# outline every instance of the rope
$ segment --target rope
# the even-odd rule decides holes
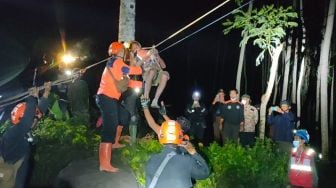
[[[12,97],[8,98],[7,99],[0,102],[0,109],[12,104],[14,104],[23,100],[30,96],[29,95],[28,91],[21,93]],[[58,80],[52,82],[52,86],[64,84],[69,83],[73,81],[75,76],[74,77]],[[38,87],[38,89],[39,91],[44,89],[44,87],[42,86],[40,87]],[[75,73],[76,76],[79,76],[77,75],[79,74]]]
[[[196,19],[187,25],[171,35],[167,38],[154,46],[154,47],[158,47],[159,46],[168,40],[179,34],[179,33],[183,31],[197,22],[213,12],[228,3],[231,0],[227,0],[225,1],[206,13],[200,17]],[[169,46],[159,52],[162,52],[172,47],[193,35],[199,32],[213,24],[233,13],[235,11],[247,5],[250,2],[248,2],[239,7],[227,14],[214,21],[189,35],[183,38]],[[0,108],[2,108],[9,105],[20,101],[28,97],[29,96],[28,92],[24,92],[15,96],[5,99],[7,100],[0,101]],[[102,63],[107,61],[108,60],[113,57],[109,57],[104,59],[86,67],[81,70],[85,71]],[[73,81],[74,79],[73,77],[67,79],[54,81],[52,85],[56,85],[68,83]],[[80,69],[73,74],[80,74]],[[44,89],[43,86],[42,89]],[[250,0],[253,1],[255,0]]]
[[[249,4],[249,3],[254,1],[255,0],[250,0],[252,1],[247,2],[244,4],[235,9],[221,17],[206,25],[192,33],[183,38],[172,44],[160,51],[158,52],[160,53],[178,44],[188,38],[212,25],[217,22],[230,15],[234,12],[240,9]]]
[[[159,46],[168,40],[172,38],[178,34],[194,24],[202,19],[216,10],[228,3],[231,0],[227,0],[217,6],[200,17],[196,19],[187,25],[177,31],[171,35],[167,38],[155,45],[153,46],[157,47]],[[144,49],[148,49],[153,47],[146,47],[148,48],[144,48]]]

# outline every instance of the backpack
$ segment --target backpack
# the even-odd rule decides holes
[[[128,75],[124,74],[122,76],[120,80],[117,80],[110,69],[108,68],[112,66],[109,64],[113,64],[113,62],[108,62],[108,65],[107,63],[106,67],[110,75],[114,81],[115,84],[118,91],[121,93],[125,92],[128,88],[129,82],[130,79]],[[114,61],[117,59],[112,59],[112,61]]]

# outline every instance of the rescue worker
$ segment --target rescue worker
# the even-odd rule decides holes
[[[222,135],[223,123],[223,119],[221,116],[221,108],[222,110],[224,103],[225,105],[225,94],[223,89],[219,89],[212,103],[210,110],[213,117],[213,129],[214,141],[215,141],[220,144],[222,143]]]
[[[295,127],[295,116],[290,110],[290,105],[289,101],[285,100],[284,100],[280,102],[280,107],[278,106],[273,106],[269,108],[268,113],[267,121],[271,126],[272,134],[272,138],[277,144],[279,148],[279,151],[284,152],[290,153],[291,149],[292,138],[292,134]]]
[[[309,135],[306,129],[301,129],[299,130],[294,130],[294,137],[293,146],[291,154],[289,170],[289,180],[291,185],[297,187],[309,188],[313,187],[317,187],[318,183],[318,177],[315,162],[316,153],[313,149],[308,147],[307,145],[309,141]]]
[[[189,141],[190,139],[189,135],[190,133],[191,124],[189,120],[185,117],[184,116],[180,116],[176,118],[176,120],[181,126],[183,133],[184,137],[184,141],[185,140]],[[172,119],[167,115],[167,112],[163,101],[161,101],[161,105],[159,109],[159,113],[161,114],[165,121],[168,121]],[[145,108],[144,111],[147,111]],[[144,101],[143,99],[142,102]]]
[[[244,106],[244,123],[243,128],[240,133],[240,144],[243,146],[252,146],[253,142],[254,144],[255,134],[255,127],[257,123],[259,118],[258,115],[258,111],[255,107],[250,104],[251,102],[250,96],[246,94],[244,94],[241,98],[241,102]]]
[[[232,89],[231,91],[230,89],[230,100],[226,102],[222,109],[222,118],[224,119],[224,123],[222,132],[223,136],[223,144],[228,140],[232,140],[236,142],[238,141],[239,131],[243,129],[244,123],[244,111],[243,106],[239,101],[238,92],[236,89]]]
[[[142,75],[143,76],[144,86],[144,97],[146,98],[150,98],[150,93],[152,85],[153,86],[157,86],[156,92],[151,104],[151,107],[156,108],[161,108],[158,104],[159,99],[166,86],[167,82],[170,78],[169,72],[162,70],[166,68],[166,65],[163,59],[159,56],[158,51],[154,48],[150,50],[145,50],[141,49],[141,45],[138,41],[134,41],[132,42],[131,43],[131,50],[133,58],[137,63],[142,63],[142,67],[144,71]]]
[[[119,42],[112,42],[109,48],[108,53],[111,57],[108,61],[101,78],[100,86],[97,93],[96,103],[100,109],[102,115],[103,123],[102,134],[102,138],[99,149],[99,167],[100,171],[113,172],[118,172],[119,169],[114,167],[111,165],[112,153],[112,146],[115,142],[116,130],[118,125],[127,126],[129,122],[130,115],[128,111],[121,106],[120,101],[121,92],[117,85],[122,78],[127,79],[123,76],[132,75],[140,75],[142,72],[141,67],[137,66],[129,66],[124,63],[123,60],[125,50],[123,44]]]
[[[195,143],[199,143],[199,144],[204,142],[203,137],[204,139],[204,133],[206,126],[206,120],[207,110],[204,104],[200,103],[201,94],[197,91],[193,92],[192,97],[193,102],[190,104],[188,104],[186,109],[185,110],[185,116],[187,117],[191,124],[191,132],[192,134],[195,138]]]
[[[152,156],[149,160],[146,166],[146,188],[169,188],[173,185],[174,188],[188,188],[192,187],[192,183],[191,179],[204,179],[208,177],[210,173],[208,166],[205,161],[189,141],[183,141],[183,132],[180,124],[176,121],[170,120],[163,122],[161,126],[157,125],[150,113],[148,107],[149,99],[142,99],[142,104],[144,111],[145,117],[149,125],[157,131],[160,143],[164,145],[163,150],[158,154]],[[187,152],[180,152],[179,148],[183,148]]]
[[[15,106],[11,113],[11,125],[6,131],[3,136],[1,140],[0,147],[0,161],[2,161],[6,164],[13,165],[13,172],[12,176],[7,181],[1,180],[7,175],[2,173],[2,177],[0,177],[0,182],[0,187],[10,187],[21,188],[25,187],[26,178],[28,174],[29,168],[31,149],[30,143],[33,142],[33,138],[30,133],[32,129],[36,127],[38,122],[46,112],[48,108],[48,97],[50,93],[51,87],[51,82],[44,83],[44,92],[42,97],[37,100],[39,96],[39,92],[36,87],[30,88],[28,91],[30,96],[27,98],[25,102],[20,103]]]

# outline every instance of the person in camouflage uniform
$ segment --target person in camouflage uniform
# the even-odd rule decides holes
[[[252,145],[254,143],[255,133],[255,127],[258,121],[258,111],[254,106],[250,105],[251,101],[250,96],[246,94],[245,93],[242,97],[241,102],[244,106],[244,125],[240,131],[240,142],[242,146]]]

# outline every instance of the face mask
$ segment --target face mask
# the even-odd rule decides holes
[[[297,148],[299,146],[300,142],[301,141],[295,141],[294,139],[293,143],[293,147]]]

